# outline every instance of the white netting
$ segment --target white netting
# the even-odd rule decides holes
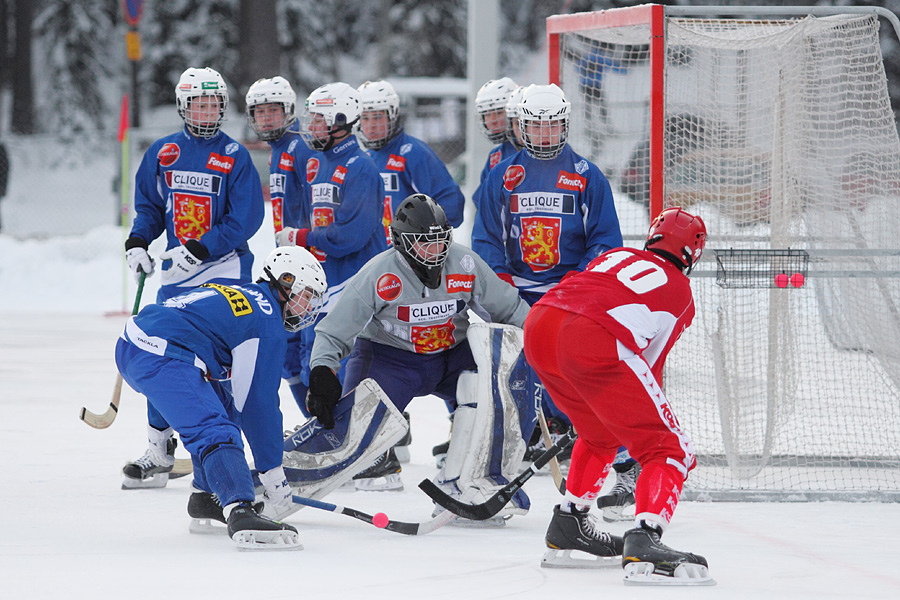
[[[710,232],[707,256],[693,281],[698,317],[668,358],[665,385],[682,422],[691,434],[701,462],[686,484],[689,495],[739,492],[741,497],[855,497],[900,499],[900,201],[900,145],[888,96],[875,16],[840,16],[776,21],[667,19],[664,112],[663,205],[679,205],[704,217]],[[650,49],[648,25],[567,33],[560,36],[560,80],[574,106],[571,142],[576,150],[594,159],[627,199],[618,203],[626,243],[638,244],[646,232],[649,180]],[[724,287],[712,279],[714,248],[751,250],[802,249],[809,253],[809,270],[803,284],[796,288],[787,271],[782,280]],[[725,262],[732,280],[750,276],[751,269]],[[754,260],[770,260],[763,251]]]

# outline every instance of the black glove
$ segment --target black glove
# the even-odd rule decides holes
[[[342,394],[342,383],[331,369],[325,366],[316,366],[311,370],[309,380],[310,384],[306,402],[309,413],[317,418],[324,429],[333,429],[335,424],[334,420],[333,409],[340,399]]]

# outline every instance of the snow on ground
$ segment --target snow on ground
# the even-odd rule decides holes
[[[706,555],[719,586],[700,589],[623,589],[621,569],[585,570],[542,569],[543,536],[558,496],[548,475],[535,477],[525,486],[534,506],[527,516],[513,518],[505,529],[480,530],[445,527],[423,537],[408,537],[377,529],[349,517],[307,508],[287,519],[300,530],[303,552],[239,553],[225,536],[191,535],[185,508],[191,485],[185,477],[160,490],[120,491],[120,468],[145,450],[145,401],[125,386],[118,420],[107,430],[94,430],[81,423],[77,416],[82,405],[97,413],[105,410],[115,379],[113,348],[125,317],[102,315],[119,307],[117,274],[121,233],[114,228],[90,234],[110,239],[108,255],[82,256],[77,238],[19,242],[0,234],[0,475],[3,502],[0,512],[0,597],[38,599],[201,597],[255,597],[268,599],[310,597],[385,599],[408,598],[567,598],[616,594],[634,598],[900,598],[900,574],[893,549],[900,534],[900,504],[799,504],[682,503],[664,540],[673,546]],[[446,439],[449,427],[442,401],[425,397],[412,402],[412,462],[402,470],[406,489],[399,493],[334,493],[326,499],[371,513],[382,511],[398,521],[428,520],[432,503],[415,485],[435,472],[430,448]],[[298,423],[300,414],[286,389],[281,394],[286,429]],[[622,534],[628,524],[610,524],[608,530]]]

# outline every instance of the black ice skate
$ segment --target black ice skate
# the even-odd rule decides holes
[[[133,462],[126,464],[123,468],[124,477],[121,488],[126,489],[158,488],[165,487],[175,463],[174,455],[178,440],[172,435],[166,441],[166,455],[162,456],[153,446],[149,447],[143,456]]]
[[[636,461],[630,461],[621,465],[615,465],[616,481],[609,493],[599,497],[596,504],[601,510],[604,521],[611,522],[630,520],[634,518],[633,510],[625,514],[626,509],[634,506],[635,502],[634,492],[641,467]]]
[[[189,529],[190,533],[201,534],[217,534],[226,532],[226,519],[221,505],[216,495],[208,492],[196,491],[189,498],[187,509],[189,515],[192,519]],[[253,506],[260,514],[263,510],[264,502],[258,502]],[[224,526],[215,525],[216,521]]]
[[[433,447],[432,454],[435,459],[435,463],[437,468],[439,469],[443,468],[449,448],[450,443],[449,439],[445,442],[437,445]]]
[[[547,450],[541,432],[539,428],[535,428],[530,441],[523,458],[522,469],[527,469],[539,457]],[[548,427],[552,443],[556,444],[572,427],[557,417],[551,417],[547,422]],[[570,462],[573,445],[570,445],[556,455],[562,472],[566,474]],[[539,475],[548,471],[538,471]]]
[[[596,518],[587,511],[581,512],[573,509],[572,513],[563,512],[558,504],[554,509],[552,518],[545,537],[545,543],[549,549],[542,559],[541,567],[582,568],[591,568],[619,566],[623,549],[623,538],[598,530]]]
[[[402,468],[393,447],[377,458],[373,465],[353,477],[357,491],[403,491],[403,484],[400,474]]]
[[[302,550],[297,531],[293,526],[266,518],[258,513],[256,507],[247,501],[242,501],[232,509],[227,519],[227,530],[229,535],[236,543],[239,550]]]
[[[624,548],[622,562],[625,573],[624,582],[628,585],[715,585],[715,581],[709,576],[707,560],[699,555],[673,550],[660,542],[661,532],[656,528],[645,524],[641,527],[628,530],[624,535]]]

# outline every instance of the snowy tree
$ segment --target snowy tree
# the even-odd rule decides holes
[[[108,49],[116,45],[112,37],[115,31],[106,0],[59,0],[44,5],[34,19],[34,32],[40,39],[43,56],[39,58],[41,87],[37,91],[39,117],[37,121],[43,131],[53,132],[65,141],[74,141],[116,125],[109,117],[112,98],[105,91],[115,71],[115,61],[110,61]]]

